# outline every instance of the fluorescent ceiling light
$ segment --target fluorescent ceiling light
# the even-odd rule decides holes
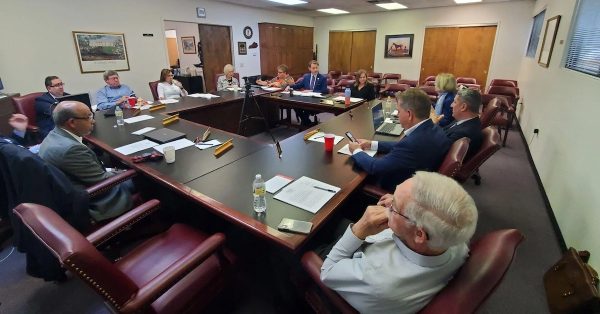
[[[460,4],[471,3],[480,2],[483,0],[454,0],[455,3]]]
[[[382,8],[389,10],[405,9],[408,8],[404,5],[395,2],[391,2],[389,3],[377,3],[376,5]]]
[[[333,8],[329,8],[327,9],[320,9],[316,10],[318,11],[331,14],[346,14],[350,12],[338,9]]]
[[[288,5],[292,5],[303,4],[307,3],[307,1],[295,0],[270,0],[268,1],[280,3]]]

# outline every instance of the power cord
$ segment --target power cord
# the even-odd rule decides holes
[[[13,246],[7,256],[1,259],[0,262],[1,263],[3,262],[11,256],[14,251],[15,247]]]

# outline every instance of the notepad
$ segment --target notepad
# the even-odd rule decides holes
[[[347,155],[352,155],[352,154],[349,149],[349,144],[347,144],[341,148],[338,152],[339,153]],[[371,150],[363,150],[365,153],[372,157],[376,155],[377,151]]]
[[[211,141],[202,142],[194,145],[198,148],[202,150],[216,146],[221,144],[222,143],[218,140],[209,140]]]
[[[340,191],[340,188],[311,178],[304,176],[284,187],[274,198],[281,201],[308,211],[314,214],[318,212],[336,193]]]
[[[136,135],[140,135],[146,133],[155,129],[154,127],[146,127],[131,133],[132,134]]]
[[[293,181],[293,178],[288,177],[280,174],[277,174],[272,178],[265,182],[266,190],[268,192],[273,194],[275,193],[288,184]]]
[[[125,119],[124,118],[124,122],[130,124],[154,118],[153,116],[147,115],[141,115],[139,116],[133,117]]]
[[[136,142],[116,148],[114,150],[122,154],[127,155],[147,149],[159,145],[158,143],[153,142],[149,140],[143,140]]]
[[[173,146],[175,150],[179,150],[184,148],[195,145],[193,144],[195,143],[187,139],[183,138],[184,139],[181,139],[166,143],[152,147],[156,150],[161,153],[163,153],[164,147],[171,146]]]

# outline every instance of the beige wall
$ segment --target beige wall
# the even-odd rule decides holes
[[[596,269],[600,269],[600,229],[597,224],[600,220],[600,147],[596,128],[600,114],[600,108],[597,94],[600,89],[600,79],[564,68],[564,56],[576,1],[572,0],[538,0],[528,15],[533,16],[546,7],[545,20],[561,14],[561,20],[549,68],[543,68],[537,64],[543,33],[540,37],[536,59],[522,58],[518,77],[521,93],[524,99],[520,112],[520,122],[526,139],[532,142],[529,146],[536,166],[567,245],[581,250],[585,249],[591,251],[591,263]],[[538,137],[534,137],[533,128],[541,129]]]

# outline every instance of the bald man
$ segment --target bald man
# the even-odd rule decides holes
[[[52,113],[55,126],[41,144],[39,156],[64,172],[77,187],[86,188],[116,174],[115,172],[107,171],[94,152],[83,143],[83,137],[91,133],[94,126],[94,115],[90,110],[88,106],[80,102],[70,101],[65,101],[58,104]],[[128,180],[113,188],[105,194],[91,200],[92,205],[89,213],[95,220],[99,221],[117,216],[131,208],[131,193],[134,185]]]

